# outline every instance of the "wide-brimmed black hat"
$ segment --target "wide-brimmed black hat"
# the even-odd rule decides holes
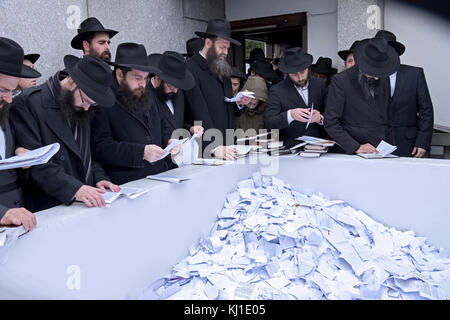
[[[186,53],[183,54],[183,56],[188,57],[192,57],[195,53],[200,51],[203,49],[204,45],[204,39],[197,37],[196,37],[189,39],[186,43]]]
[[[30,54],[24,55],[24,60],[28,60],[33,64],[40,58],[40,54],[32,53],[34,54]]]
[[[380,37],[386,39],[391,46],[396,50],[399,56],[400,56],[404,53],[406,49],[404,45],[402,43],[398,42],[396,37],[395,34],[389,31],[385,30],[379,30],[375,36],[376,37]]]
[[[154,54],[148,59],[152,59],[151,64],[155,63],[158,70],[156,73],[162,80],[171,85],[179,89],[185,90],[189,90],[193,88],[195,84],[195,80],[193,76],[190,71],[186,67],[186,61],[182,55],[176,52],[171,51],[167,51],[162,54]]]
[[[350,53],[354,53],[354,51],[361,41],[360,40],[356,40],[351,46],[349,50],[346,50],[338,51],[338,55],[345,61]]]
[[[359,44],[354,53],[355,55],[356,62],[361,72],[367,75],[380,78],[384,78],[389,76],[396,72],[400,64],[399,56],[395,49],[391,46],[388,43],[384,38],[377,37],[370,39],[365,39]]]
[[[83,48],[83,42],[87,36],[95,32],[101,32],[106,33],[112,38],[119,32],[114,30],[109,29],[105,29],[98,19],[94,17],[91,17],[84,20],[80,25],[79,29],[77,30],[78,34],[72,39],[71,44],[72,48],[82,50]]]
[[[246,63],[252,63],[258,60],[265,59],[263,60],[271,61],[271,59],[267,58],[266,57],[264,51],[260,48],[255,48],[250,51],[249,57],[250,58],[245,60]]]
[[[313,56],[309,54],[304,52],[300,47],[290,48],[285,50],[285,55],[280,61],[278,65],[279,70],[285,73],[296,73],[304,70],[310,67],[313,61]]]
[[[115,103],[115,97],[110,87],[112,80],[112,75],[110,67],[102,60],[94,56],[86,55],[81,59],[72,55],[65,55],[64,60],[65,70],[76,84],[87,96],[98,104],[104,107],[112,107]]]
[[[219,37],[229,41],[234,44],[240,46],[241,44],[240,42],[236,40],[231,38],[231,27],[229,22],[225,20],[221,19],[214,19],[209,21],[207,27],[206,32],[195,32],[196,35],[202,38]]]
[[[32,78],[30,79],[38,78],[42,75],[39,72],[23,64],[24,57],[24,53],[23,49],[19,44],[12,40],[4,37],[0,37],[0,73],[2,74],[20,78]]]
[[[258,75],[267,80],[272,80],[277,77],[277,75],[273,68],[272,64],[267,60],[263,59],[261,59],[254,62],[250,65],[252,70]]]
[[[106,61],[107,63],[116,67],[123,67],[141,71],[153,73],[157,73],[158,69],[155,67],[150,65],[147,53],[144,45],[135,43],[123,43],[118,46],[116,53],[116,58],[114,62],[110,62]]]
[[[239,78],[244,80],[248,79],[247,78],[243,72],[237,67],[232,67],[232,69],[231,73],[230,78]]]
[[[316,63],[311,65],[311,71],[315,73],[328,75],[331,74],[335,74],[337,73],[337,69],[332,67],[332,59],[328,57],[319,57]]]

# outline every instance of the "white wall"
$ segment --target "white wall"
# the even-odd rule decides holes
[[[232,21],[279,15],[302,12],[308,12],[307,24],[308,32],[308,52],[314,56],[314,62],[321,56],[325,56],[330,57],[333,61],[333,66],[337,67],[337,0],[280,0],[276,1],[270,0],[225,0],[225,10],[227,20]]]
[[[450,74],[450,22],[421,9],[390,1],[386,1],[385,6],[385,29],[391,31],[396,34],[397,40],[403,43],[406,47],[406,51],[401,58],[401,63],[423,67],[428,85],[431,94],[435,112],[435,123],[450,127],[450,105],[448,97]]]

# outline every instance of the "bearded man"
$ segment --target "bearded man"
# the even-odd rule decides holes
[[[172,132],[167,122],[160,114],[154,93],[148,90],[149,82],[149,75],[159,72],[157,68],[150,66],[146,50],[143,45],[134,43],[123,43],[118,46],[115,62],[109,62],[115,67],[112,88],[116,96],[116,104],[111,108],[98,108],[93,124],[93,132],[92,147],[94,158],[103,164],[107,173],[114,183],[121,184],[136,180],[174,168],[174,164],[170,158],[162,158],[166,152],[162,149],[169,145]]]
[[[206,32],[196,32],[196,35],[205,39],[205,44],[203,48],[200,52],[196,52],[193,56],[186,64],[188,69],[195,78],[196,85],[191,89],[185,91],[188,113],[191,119],[191,125],[200,120],[205,132],[210,129],[217,129],[222,137],[215,136],[210,149],[205,150],[205,154],[213,153],[215,157],[230,160],[236,160],[237,150],[229,146],[234,144],[233,138],[226,139],[227,129],[235,130],[235,115],[239,114],[242,105],[246,105],[250,102],[250,98],[245,97],[238,101],[239,107],[234,103],[225,102],[224,98],[233,98],[233,93],[230,79],[232,68],[227,61],[228,51],[232,43],[240,46],[239,42],[231,38],[231,30],[229,22],[221,19],[216,19],[209,21]],[[211,135],[205,134],[204,140]]]
[[[65,70],[58,72],[42,85],[25,91],[14,100],[11,110],[12,124],[16,133],[16,143],[30,151],[54,143],[60,143],[60,149],[48,163],[30,168],[30,184],[24,191],[26,200],[35,211],[43,210],[63,203],[68,205],[77,200],[84,202],[88,207],[100,207],[106,205],[102,195],[106,189],[116,192],[121,189],[110,182],[102,167],[92,159],[90,145],[91,128],[90,123],[94,115],[93,110],[99,104],[111,107],[115,101],[114,95],[109,88],[111,81],[111,72],[107,64],[94,56],[85,56],[81,59],[67,54],[64,58]]]

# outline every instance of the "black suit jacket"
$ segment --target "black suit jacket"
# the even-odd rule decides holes
[[[171,131],[172,132],[178,129],[185,129],[189,131],[191,126],[185,123],[185,98],[183,90],[179,90],[172,101],[174,109],[174,113],[173,115],[166,102],[162,101],[156,96],[156,92],[154,87],[153,87],[150,82],[149,87],[151,94],[155,95],[159,111],[161,118],[165,120]],[[177,137],[173,137],[176,139]]]
[[[16,144],[30,150],[55,143],[60,143],[60,149],[47,164],[31,167],[30,172],[31,183],[24,190],[25,196],[32,206],[34,211],[40,211],[61,204],[71,204],[77,191],[81,186],[86,185],[84,167],[79,148],[76,142],[71,129],[57,102],[51,92],[47,82],[40,86],[26,90],[14,100],[11,110],[11,123],[14,127]],[[92,160],[91,168],[95,183],[104,180],[110,180],[99,163]]]
[[[18,171],[14,169],[10,170],[6,170],[0,171],[0,220],[9,209],[13,208],[24,207],[24,201],[23,197],[22,190],[19,185],[19,178]],[[15,155],[15,144],[11,127],[7,121],[4,129],[5,137],[5,141],[6,151],[5,153],[6,159]]]
[[[224,141],[220,141],[219,145],[234,144],[234,141],[226,141],[226,129],[235,129],[235,115],[240,114],[239,109],[235,103],[225,103],[224,97],[233,98],[231,82],[229,78],[224,78],[223,82],[209,71],[207,61],[197,51],[192,58],[187,61],[186,65],[189,71],[193,74],[196,83],[193,89],[185,91],[186,100],[189,116],[191,126],[194,121],[201,121],[205,131],[214,128],[221,131]]]
[[[384,78],[379,80],[377,89],[377,93],[374,100],[367,100],[358,81],[358,77],[359,71],[357,65],[334,76],[329,87],[324,120],[325,128],[331,138],[339,144],[347,154],[353,154],[359,149],[360,145],[369,143],[375,147],[383,140],[389,143],[394,144],[392,129],[392,116],[390,106],[390,85],[389,78]]]
[[[325,108],[325,104],[327,93],[327,89],[324,81],[313,77],[309,78],[308,91],[308,107],[294,85],[291,79],[288,77],[270,88],[269,93],[266,110],[264,116],[265,127],[268,129],[280,129],[280,140],[284,141],[286,146],[291,147],[299,142],[294,139],[304,135],[326,138],[326,134],[323,127],[316,123],[310,124],[306,130],[306,123],[299,122],[295,120],[289,124],[287,114],[289,110],[297,108],[310,108],[314,102],[314,109],[320,111],[323,115]]]
[[[157,145],[164,149],[171,137],[171,131],[165,120],[161,119],[155,99],[154,95],[149,95],[151,100],[150,117],[150,124],[146,125],[141,117],[136,116],[128,111],[128,110],[120,101],[116,100],[116,104],[111,108],[106,108],[100,107],[96,109],[96,115],[92,124],[92,143],[93,157],[103,165],[112,182],[116,184],[120,184],[144,178],[149,175],[156,174],[171,169],[175,167],[169,158],[170,156],[154,163],[150,163],[144,160],[144,149],[146,145]],[[112,90],[117,90],[114,86]]]
[[[414,147],[419,147],[429,151],[433,132],[434,118],[433,107],[423,69],[416,67],[405,65],[400,65],[397,75],[394,94],[392,98],[392,106],[394,133],[397,149],[395,154],[401,156],[410,157]]]

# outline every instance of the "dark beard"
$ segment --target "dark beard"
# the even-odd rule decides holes
[[[0,108],[0,127],[4,130],[6,130],[6,124],[8,120],[9,116],[9,111],[12,105],[13,104],[5,104],[1,107]]]
[[[226,59],[221,59],[216,53],[214,46],[208,50],[206,55],[206,59],[208,63],[209,70],[214,74],[220,78],[224,77],[228,77],[228,79],[231,75],[232,68]]]
[[[59,103],[61,110],[64,115],[72,124],[79,125],[83,127],[89,125],[93,118],[94,118],[95,114],[94,108],[90,107],[87,111],[80,111],[75,108],[79,108],[74,105],[74,92],[68,90],[62,89],[61,95],[59,99]]]
[[[169,100],[173,100],[176,96],[178,94],[173,92],[169,93],[166,93],[164,87],[164,81],[161,81],[161,82],[160,86],[156,88],[156,94],[159,100],[163,102],[165,102]]]
[[[376,89],[378,85],[379,81],[372,78],[370,78],[366,76],[361,72],[359,72],[359,76],[358,80],[361,87],[366,100],[375,99]]]
[[[151,107],[147,93],[145,88],[139,88],[132,91],[124,81],[122,81],[119,86],[118,93],[118,98],[122,104],[126,107],[128,111],[134,115],[138,116],[143,114],[148,111]]]

